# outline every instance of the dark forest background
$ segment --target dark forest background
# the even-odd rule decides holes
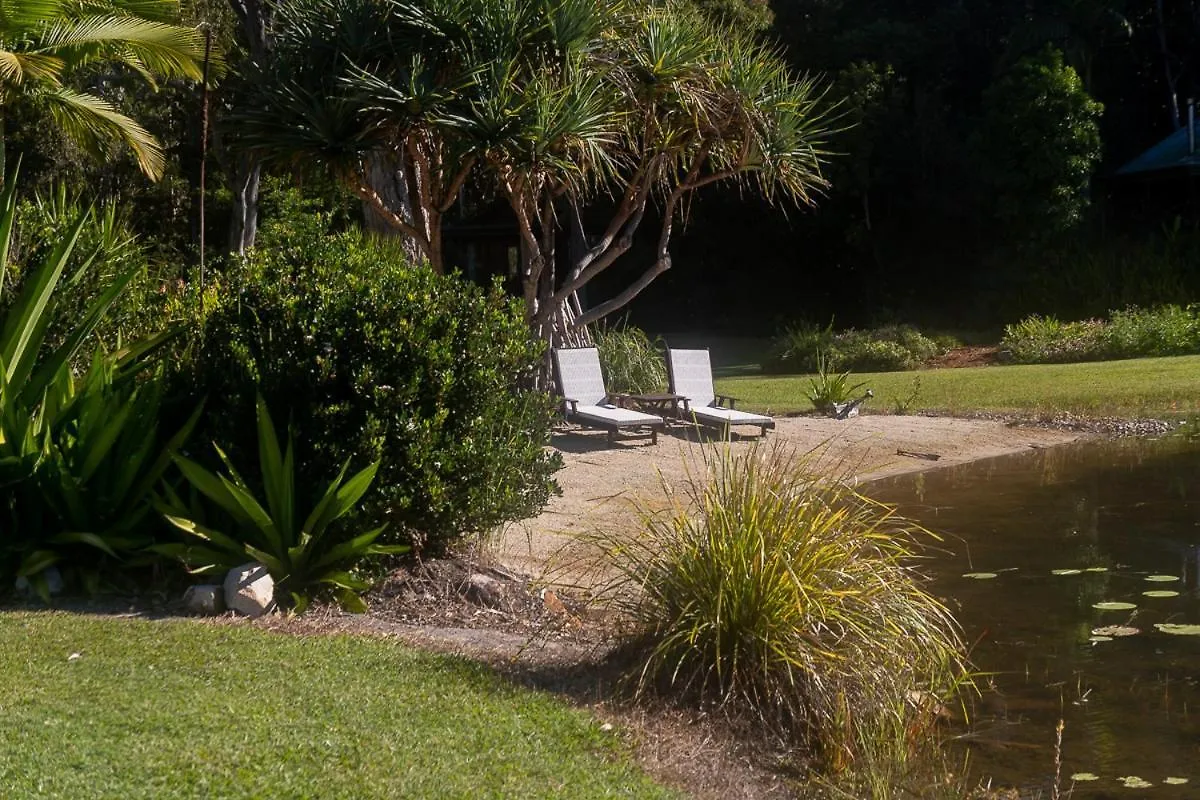
[[[1200,242],[1192,176],[1183,168],[1120,176],[1118,168],[1188,123],[1188,98],[1196,92],[1200,34],[1200,2],[1188,0],[693,0],[707,12],[755,30],[778,46],[797,70],[824,75],[827,102],[837,106],[840,132],[828,142],[830,189],[812,210],[776,205],[732,188],[710,187],[690,199],[685,228],[673,241],[674,267],[636,299],[628,319],[653,331],[690,330],[758,335],[799,320],[848,326],[901,321],[936,327],[990,329],[1034,311],[1078,319],[1130,304],[1189,302],[1200,296]],[[78,191],[121,198],[138,233],[158,251],[165,270],[186,277],[199,261],[199,184],[202,109],[200,87],[182,82],[149,89],[134,77],[112,72],[89,76],[89,88],[113,99],[163,141],[170,159],[165,177],[155,184],[145,180],[130,157],[117,151],[98,164],[31,116],[9,115],[6,136],[9,152],[22,155],[26,185],[43,193],[62,181]],[[240,93],[238,68],[253,47],[246,21],[260,2],[204,0],[186,7],[188,23],[206,25],[230,67],[212,90],[205,241],[210,262],[227,253],[238,159],[227,146]],[[295,186],[352,225],[362,214],[357,202],[321,180],[279,172],[265,175],[260,214],[276,213],[271,187]],[[594,303],[643,269],[648,243],[588,289]],[[503,232],[504,218],[482,201],[460,225]]]

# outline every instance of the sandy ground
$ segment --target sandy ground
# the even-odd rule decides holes
[[[595,550],[578,539],[597,530],[635,532],[638,524],[636,504],[656,506],[655,494],[662,498],[661,480],[677,488],[700,462],[702,443],[691,429],[678,427],[661,436],[655,446],[647,439],[619,441],[610,445],[604,432],[571,428],[555,433],[551,444],[563,454],[565,468],[556,475],[563,492],[539,516],[510,526],[495,541],[495,556],[502,566],[558,584],[587,588],[604,578]],[[765,444],[787,447],[798,453],[813,452],[818,468],[827,473],[849,473],[858,481],[925,470],[1073,441],[1086,434],[1051,429],[1015,427],[1001,421],[911,416],[862,416],[843,421],[813,417],[780,418]],[[730,445],[738,452],[754,446],[756,436],[736,437]],[[938,460],[922,458],[914,454],[938,455]]]

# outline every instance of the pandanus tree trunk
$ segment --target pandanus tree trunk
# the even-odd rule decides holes
[[[410,225],[414,224],[415,219],[405,171],[402,165],[396,165],[384,152],[369,153],[366,159],[365,178],[385,206]],[[416,241],[395,225],[391,217],[382,213],[375,203],[362,199],[362,205],[365,227],[372,235],[384,238],[401,238],[406,255],[412,263],[419,263],[422,258],[422,252]]]

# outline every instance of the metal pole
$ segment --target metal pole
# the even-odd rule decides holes
[[[212,36],[211,28],[204,24],[205,46],[202,79],[202,142],[201,146],[199,186],[200,194],[199,217],[199,278],[201,293],[205,287],[205,256],[206,244],[205,239],[206,217],[206,165],[209,119],[209,92],[208,81]]]

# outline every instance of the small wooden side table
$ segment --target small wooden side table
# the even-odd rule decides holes
[[[681,395],[665,392],[658,393],[630,394],[624,396],[634,408],[645,413],[651,413],[670,418],[678,418],[680,403],[686,398]]]

